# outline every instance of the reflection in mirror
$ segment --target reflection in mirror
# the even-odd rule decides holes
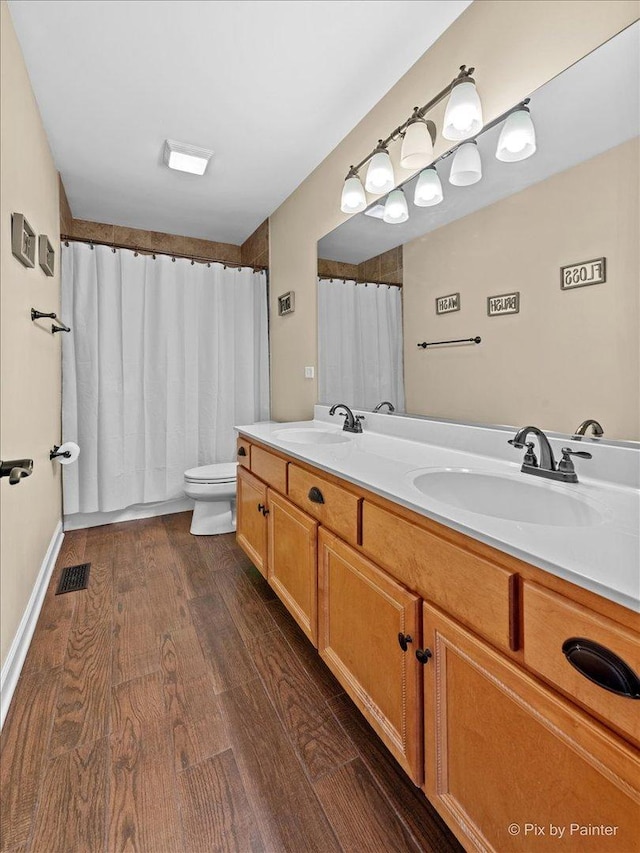
[[[367,409],[386,398],[402,409],[402,385],[408,413],[475,423],[522,425],[529,422],[551,431],[572,434],[583,420],[594,417],[603,425],[606,439],[640,440],[639,256],[638,239],[640,24],[636,23],[529,96],[536,138],[537,152],[521,162],[504,162],[495,157],[502,126],[493,127],[477,138],[483,178],[471,187],[450,184],[451,156],[436,163],[444,198],[439,204],[420,208],[413,204],[417,175],[403,185],[410,217],[398,225],[381,220],[384,197],[318,241],[319,402],[343,401]],[[343,278],[352,292],[377,291],[352,282],[381,282],[378,292],[394,292],[402,322],[390,323],[383,309],[360,311],[359,302],[340,291]],[[477,337],[482,343],[420,348],[415,344]],[[379,372],[395,385],[387,394],[372,386],[371,376]],[[396,336],[375,349],[381,328]],[[350,313],[338,306],[350,298]],[[351,344],[367,340],[368,349]],[[404,353],[394,361],[388,351]],[[367,381],[366,396],[357,397]],[[322,280],[334,278],[331,289]]]

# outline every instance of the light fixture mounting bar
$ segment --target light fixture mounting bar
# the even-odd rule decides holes
[[[471,76],[475,68],[467,68],[466,65],[462,65],[458,74],[447,86],[421,108],[415,107],[411,116],[402,124],[396,128],[384,139],[379,139],[376,147],[356,165],[350,167],[347,178],[357,175],[360,169],[369,162],[379,150],[386,150],[388,144],[403,136],[409,124],[416,119],[424,119],[425,115],[451,93],[454,87],[461,82],[468,80],[472,82]]]

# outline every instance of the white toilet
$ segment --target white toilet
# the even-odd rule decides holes
[[[184,477],[184,493],[195,501],[190,532],[195,535],[213,535],[234,532],[236,528],[236,475],[237,463],[221,463],[192,468],[186,471]]]

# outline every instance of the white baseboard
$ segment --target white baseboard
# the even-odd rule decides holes
[[[0,730],[4,723],[37,622],[49,583],[64,537],[62,522],[58,522],[43,560],[30,597],[5,661],[0,674]]]
[[[154,503],[133,505],[124,509],[110,512],[80,513],[69,514],[64,516],[64,531],[82,529],[126,521],[148,518],[162,515],[188,511],[194,509],[194,500],[184,497],[172,500]]]

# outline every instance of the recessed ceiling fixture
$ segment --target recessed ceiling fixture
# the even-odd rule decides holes
[[[198,175],[203,175],[207,168],[209,162],[213,156],[214,152],[206,149],[197,147],[189,144],[167,139],[165,142],[164,155],[164,161],[169,168]]]

